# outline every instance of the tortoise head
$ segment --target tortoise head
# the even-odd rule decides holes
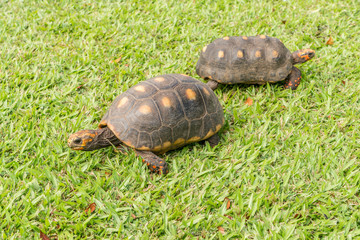
[[[302,50],[295,51],[292,55],[294,64],[303,63],[311,59],[315,56],[315,51],[311,49],[300,49]]]
[[[68,139],[68,145],[71,149],[76,150],[90,151],[99,148],[96,143],[96,139],[98,134],[96,130],[82,130],[70,135]]]

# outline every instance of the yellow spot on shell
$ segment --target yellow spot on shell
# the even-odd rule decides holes
[[[278,53],[275,49],[274,51],[273,49],[272,54],[274,58],[278,57],[279,54]]]
[[[247,40],[249,38],[245,36],[242,37],[243,40]]]
[[[267,37],[264,35],[260,35],[261,40],[262,39],[265,39]]]
[[[257,57],[261,57],[261,52],[259,50],[255,52],[255,56]]]
[[[162,101],[163,106],[168,108],[169,107],[172,105],[170,99],[167,97],[163,97],[161,101]]]
[[[218,53],[218,57],[221,58],[225,57],[224,56],[224,51],[219,51]]]
[[[145,92],[145,87],[140,85],[141,86],[136,86],[134,89],[137,91],[141,92]]]
[[[119,102],[117,106],[119,109],[121,107],[128,102],[128,98],[127,97],[123,97],[125,98],[122,98]]]
[[[243,53],[240,49],[237,53],[237,57],[239,58],[243,58]]]
[[[174,145],[181,145],[185,143],[185,139],[184,138],[181,138],[177,139],[174,143]]]
[[[208,76],[209,79],[212,79],[212,76]]]
[[[130,141],[123,141],[124,144],[131,147],[134,147]]]
[[[225,40],[229,40],[229,37],[225,36],[227,37],[222,38]]]
[[[140,105],[139,111],[143,114],[147,114],[151,113],[151,108],[147,105],[142,105],[141,107]]]
[[[205,52],[207,48],[207,46],[204,46],[202,50],[202,52]]]
[[[170,141],[166,141],[168,142],[163,143],[163,148],[169,148],[171,146],[171,142]]]
[[[138,148],[138,150],[142,150],[146,151],[150,150],[150,148],[145,146],[141,146],[143,147]]]
[[[210,94],[210,92],[205,88],[203,88],[203,92],[207,95],[209,96]]]
[[[152,150],[156,152],[161,150],[162,148],[162,146],[160,145],[156,146],[155,146]]]
[[[154,80],[154,81],[158,82],[162,82],[166,79],[163,77],[156,77]]]
[[[211,129],[203,139],[206,139],[212,136],[213,134],[214,136],[214,133]]]
[[[201,138],[199,136],[195,136],[189,139],[188,140],[187,142],[189,143],[194,142],[196,142],[200,140]]]
[[[220,124],[219,123],[216,127],[216,132],[217,132],[221,129],[222,125]]]
[[[196,95],[195,91],[194,91],[191,89],[186,89],[186,97],[190,100],[195,100],[196,99]]]
[[[106,121],[102,120],[99,124],[98,127],[101,128],[108,126],[107,125]]]

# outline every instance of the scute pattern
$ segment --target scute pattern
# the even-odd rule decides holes
[[[196,88],[196,84],[182,84],[175,88],[178,94],[181,98],[184,111],[187,119],[194,119],[203,117],[206,112],[205,104],[203,100],[202,99],[201,94],[197,87]]]
[[[205,79],[212,79],[224,84],[245,83],[256,84],[263,84],[267,82],[275,82],[284,80],[289,74],[292,68],[291,53],[279,39],[261,35],[260,36],[244,37],[230,37],[217,39],[208,45],[202,51],[196,66],[196,71],[198,75]]]
[[[157,104],[161,116],[168,116],[163,118],[162,119],[162,124],[165,126],[173,127],[178,123],[172,120],[174,119],[182,119],[184,115],[184,112],[180,102],[176,94],[176,92],[169,90],[163,90],[154,95],[154,101],[159,104]],[[168,105],[164,104],[164,102],[170,104]],[[165,102],[164,99],[168,99]]]
[[[214,93],[207,85],[188,76],[176,74],[167,74],[144,81],[131,88],[117,97],[99,124],[100,128],[108,126],[122,142],[131,147],[141,150],[148,150],[162,153],[182,146],[188,143],[204,140],[217,132],[224,123],[224,117],[222,108],[217,98]]]

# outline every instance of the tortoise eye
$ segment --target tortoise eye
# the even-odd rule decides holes
[[[79,144],[83,141],[79,138],[78,138],[73,141],[75,144]]]

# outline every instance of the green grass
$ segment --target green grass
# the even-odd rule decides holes
[[[40,239],[40,230],[52,239],[321,239],[360,239],[360,200],[359,196],[360,176],[360,98],[360,6],[357,0],[333,1],[263,1],[259,3],[243,1],[119,1],[4,1],[0,2],[0,239]],[[202,47],[218,37],[263,34],[280,38],[292,52],[303,47],[316,50],[316,59],[299,66],[304,76],[297,91],[283,91],[281,84],[260,86],[244,85],[222,86],[215,91],[224,107],[226,124],[222,131],[220,144],[212,150],[208,145],[194,144],[163,155],[170,165],[170,173],[164,177],[150,173],[133,151],[122,154],[109,148],[91,152],[74,152],[66,146],[67,135],[81,129],[95,128],[109,105],[116,96],[142,80],[165,73],[184,73],[200,79],[195,72],[195,65]],[[93,202],[97,205],[93,213],[85,213],[86,208]],[[251,107],[244,103],[248,96],[255,101]],[[334,41],[333,46],[325,44],[330,35]],[[110,62],[121,57],[119,64]],[[232,203],[227,210],[227,198]]]

